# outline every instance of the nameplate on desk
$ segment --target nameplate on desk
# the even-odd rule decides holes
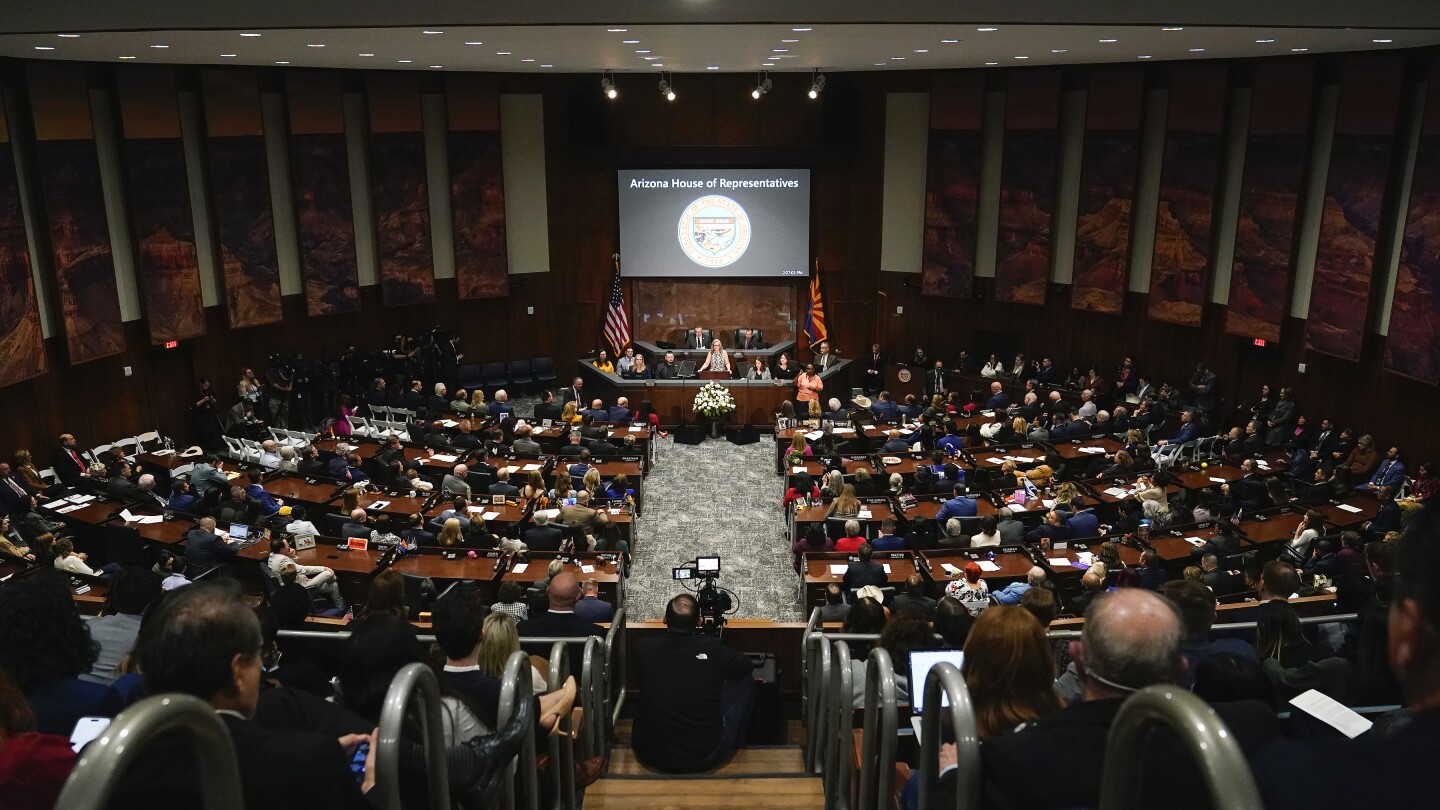
[[[349,539],[347,546],[348,550],[355,551],[360,551],[367,550],[369,545],[368,538],[353,537]]]

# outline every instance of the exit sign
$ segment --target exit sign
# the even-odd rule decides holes
[[[165,343],[164,346],[165,349],[172,349],[177,348],[179,344],[178,341],[172,340]]]
[[[1260,338],[1254,338],[1253,341],[1253,345],[1257,347],[1266,347],[1267,343],[1266,339]]]

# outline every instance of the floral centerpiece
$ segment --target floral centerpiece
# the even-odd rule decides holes
[[[712,419],[720,419],[735,410],[736,404],[732,394],[729,388],[711,381],[701,388],[694,397],[693,408],[697,413]]]

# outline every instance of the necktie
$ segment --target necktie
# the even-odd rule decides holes
[[[17,495],[23,496],[26,494],[19,485],[17,485],[13,478],[6,478],[6,482]]]

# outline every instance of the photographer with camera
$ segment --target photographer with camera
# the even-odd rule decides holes
[[[644,639],[635,646],[635,669],[639,690],[639,706],[636,713],[632,743],[637,758],[648,767],[671,773],[695,773],[712,769],[729,758],[748,720],[755,682],[751,675],[754,664],[749,657],[724,645],[719,637],[697,633],[703,615],[698,601],[688,593],[673,597],[665,611],[666,631],[662,636]]]

